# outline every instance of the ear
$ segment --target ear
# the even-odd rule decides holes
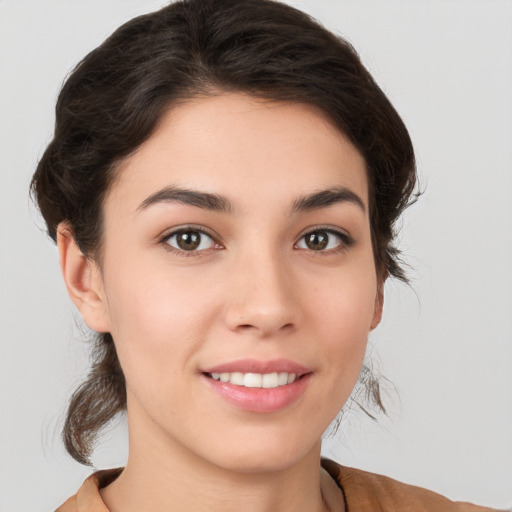
[[[72,230],[67,223],[60,223],[57,229],[57,243],[61,270],[69,296],[80,312],[83,319],[89,328],[98,332],[109,332],[108,311],[101,272],[96,262],[85,256],[79,248],[74,239]]]
[[[380,282],[377,291],[375,299],[374,309],[374,313],[370,328],[371,331],[376,328],[379,324],[382,318],[383,309],[384,293],[383,295],[384,282]]]

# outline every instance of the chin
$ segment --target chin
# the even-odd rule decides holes
[[[248,474],[276,472],[285,470],[299,463],[306,458],[320,458],[321,438],[313,442],[302,439],[291,440],[290,438],[283,440],[283,436],[273,436],[269,433],[264,439],[255,437],[249,442],[234,441],[220,451],[216,450],[216,453],[210,452],[210,459],[217,465],[229,471]]]

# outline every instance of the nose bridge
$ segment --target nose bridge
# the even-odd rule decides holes
[[[230,284],[232,288],[231,299],[227,309],[226,317],[230,328],[234,330],[255,331],[262,336],[266,336],[286,328],[290,328],[297,323],[297,305],[290,265],[286,258],[271,246],[260,244],[257,249],[246,251],[237,258],[237,262],[233,265]]]

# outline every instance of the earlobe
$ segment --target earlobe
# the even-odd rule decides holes
[[[382,318],[384,297],[383,292],[383,283],[379,285],[379,287],[375,299],[374,309],[374,313],[370,328],[371,331],[376,328],[379,324]]]
[[[80,312],[83,319],[88,327],[98,332],[109,332],[109,326],[106,302],[101,274],[96,263],[82,253],[75,241],[72,230],[68,224],[60,223],[57,230],[57,243],[61,270],[69,296]]]

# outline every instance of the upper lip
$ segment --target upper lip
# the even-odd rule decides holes
[[[233,372],[266,374],[278,372],[294,373],[300,376],[311,372],[311,370],[304,366],[291,360],[283,359],[264,360],[252,359],[242,359],[221,364],[204,369],[202,373],[235,373]]]

